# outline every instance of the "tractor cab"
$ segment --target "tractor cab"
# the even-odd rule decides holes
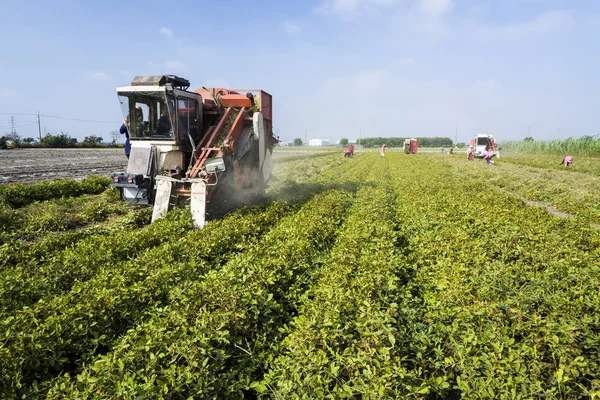
[[[186,90],[189,86],[189,82],[185,79],[171,75],[167,76],[148,77],[142,76],[135,77],[130,86],[122,87],[117,89],[118,96],[125,123],[132,143],[137,141],[150,143],[158,145],[168,145],[177,146],[180,151],[190,154],[202,137],[202,99],[200,95]]]
[[[118,98],[131,143],[131,151],[126,173],[115,173],[112,177],[112,185],[121,188],[122,199],[141,204],[152,203],[154,176],[159,175],[175,177],[183,177],[189,166],[193,152],[202,137],[203,132],[202,125],[202,95],[187,91],[189,84],[188,80],[172,75],[164,76],[136,76],[129,86],[117,88]]]

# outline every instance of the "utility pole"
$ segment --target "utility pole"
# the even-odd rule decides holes
[[[455,134],[455,139],[454,143],[456,146],[457,142],[458,128],[458,127],[456,127]]]
[[[305,128],[305,145],[308,143],[307,138],[307,131]]]
[[[40,117],[39,109],[37,114],[38,130],[39,137],[40,143],[42,138],[41,134],[41,130]]]
[[[531,125],[529,125],[528,130],[528,136],[531,137]]]

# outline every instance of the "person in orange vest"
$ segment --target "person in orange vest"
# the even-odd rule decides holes
[[[387,148],[385,144],[383,144],[381,150],[381,157],[385,157],[386,148]]]

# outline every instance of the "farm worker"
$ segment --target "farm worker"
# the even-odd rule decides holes
[[[454,153],[454,147],[451,147],[449,150],[449,155],[453,155]]]
[[[354,149],[354,145],[352,144],[350,144],[348,148],[349,153],[349,157],[353,157]]]
[[[562,161],[560,165],[565,165],[565,167],[568,167],[572,165],[573,164],[573,160],[572,156],[565,156]]]
[[[128,115],[125,121],[122,125],[119,130],[121,134],[125,134],[126,138],[125,149],[125,154],[127,158],[129,158],[131,149],[131,145],[129,135],[129,115]],[[142,122],[143,120],[143,115],[142,111],[140,107],[136,107],[136,118],[138,122]]]
[[[474,155],[473,146],[470,145],[468,148],[467,152],[467,156],[468,160],[472,160]]]
[[[381,157],[385,157],[386,147],[385,143],[384,145],[383,143],[381,150]]]
[[[170,135],[172,125],[166,108],[166,104],[161,107],[161,115],[157,123],[157,134],[162,136],[166,136],[169,137]]]
[[[126,138],[125,147],[125,154],[127,158],[129,158],[131,149],[131,147],[128,130],[126,124],[124,122],[120,128],[120,134],[125,134]]]
[[[494,163],[491,161],[494,155],[493,153],[489,151],[485,151],[483,154],[483,158],[487,161],[487,165],[491,165]]]

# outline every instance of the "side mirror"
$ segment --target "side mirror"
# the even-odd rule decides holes
[[[215,158],[208,159],[204,162],[204,166],[207,172],[207,173],[211,174],[213,173],[222,172],[226,170],[225,164],[223,158],[216,157],[218,158]]]

